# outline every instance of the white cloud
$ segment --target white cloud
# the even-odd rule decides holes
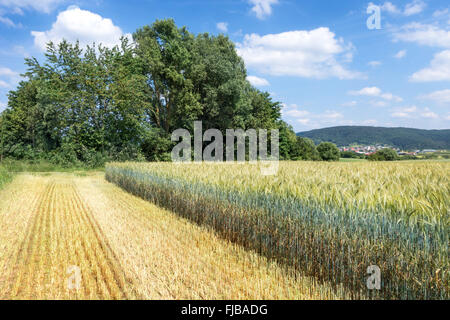
[[[19,23],[19,25],[14,23],[12,20],[6,17],[0,15],[0,23],[2,23],[9,27],[11,27],[16,28],[21,26]]]
[[[445,16],[449,14],[449,10],[448,8],[446,9],[441,10],[437,10],[433,13],[433,17],[437,18]]]
[[[445,30],[441,29],[437,26],[418,23],[415,22],[402,26],[399,31],[394,32],[394,41],[398,41],[413,42],[422,45],[437,47],[450,48],[450,30]]]
[[[272,5],[279,4],[278,0],[248,0],[248,2],[254,6],[250,9],[255,14],[258,19],[264,19],[272,14]]]
[[[245,60],[247,67],[257,69],[259,72],[276,76],[295,76],[307,78],[315,78],[319,79],[335,77],[341,79],[347,79],[364,78],[364,75],[358,72],[348,70],[342,63],[351,60],[353,48],[352,44],[347,44],[341,39],[337,39],[334,33],[327,28],[323,27],[309,31],[299,30],[261,36],[257,34],[245,35],[243,44],[237,44],[237,52]]]
[[[420,115],[424,118],[433,119],[437,119],[440,117],[435,113],[430,110],[431,109],[426,108],[425,111]]]
[[[254,86],[257,87],[261,87],[268,86],[271,84],[266,79],[255,76],[247,76],[247,80]]]
[[[216,26],[218,30],[225,33],[228,32],[228,23],[224,22],[218,22]]]
[[[342,104],[341,105],[345,107],[352,107],[357,105],[359,103],[356,101],[348,101],[350,102],[346,102]]]
[[[31,33],[34,37],[34,42],[37,47],[44,51],[47,43],[51,41],[55,43],[59,43],[64,39],[71,42],[79,41],[82,47],[94,43],[101,44],[106,47],[112,47],[120,43],[120,38],[124,35],[121,29],[113,24],[112,20],[86,10],[82,10],[75,6],[71,6],[66,10],[59,13],[56,21],[50,30],[42,32],[32,31]]]
[[[429,67],[421,70],[415,73],[410,77],[410,81],[417,82],[447,81],[450,81],[450,50],[446,50],[436,54],[431,62]]]
[[[396,54],[394,56],[395,58],[400,59],[404,58],[406,55],[407,51],[406,50],[402,50],[400,51]]]
[[[395,5],[390,2],[386,2],[381,6],[381,10],[386,11],[390,13],[392,13],[397,14],[401,12]]]
[[[404,112],[395,112],[390,115],[394,118],[409,118],[412,116],[408,113]]]
[[[398,108],[390,115],[394,118],[411,118],[413,117],[413,113],[417,112],[418,108],[416,106],[412,106],[410,107]]]
[[[305,118],[303,119],[297,119],[296,121],[301,124],[304,125],[308,125],[310,123],[311,119]]]
[[[409,106],[411,107],[398,108],[394,110],[393,109],[393,113],[391,113],[391,117],[396,118],[418,119],[422,118],[429,119],[438,119],[439,117],[437,114],[428,108],[425,108],[422,110],[415,106]]]
[[[292,124],[299,124],[304,127],[311,128],[321,127],[332,124],[342,123],[347,120],[343,120],[344,115],[334,110],[327,110],[321,113],[314,113],[307,111],[295,104],[290,105],[284,105],[282,109],[282,113],[283,117],[288,117]]]
[[[0,67],[0,78],[4,78],[0,80],[0,87],[5,88],[10,88],[12,87],[20,81],[20,74],[8,68],[4,67]]]
[[[295,118],[302,118],[309,115],[309,112],[304,110],[298,110],[292,109],[294,110],[289,110],[283,113],[284,115],[289,116]]]
[[[443,104],[450,104],[450,89],[445,89],[447,90],[436,91],[426,95],[421,96],[420,98],[425,99],[432,100],[438,103]]]
[[[402,10],[395,5],[391,2],[386,2],[382,5],[380,7],[382,11],[388,12],[392,14],[400,14],[405,16],[409,16],[417,14],[421,12],[425,9],[426,5],[426,3],[421,0],[415,0],[405,5],[404,9]],[[374,5],[373,3],[369,3],[369,6]]]
[[[343,118],[344,116],[340,113],[336,111],[326,111],[324,114],[320,115],[322,117],[328,119],[334,119]]]
[[[8,68],[4,67],[0,67],[0,76],[15,77],[19,75],[18,73]]]
[[[61,3],[66,0],[0,0],[0,5],[13,9],[15,13],[20,13],[22,9],[33,9],[40,12],[49,13],[57,7]]]
[[[367,64],[372,67],[377,67],[381,65],[382,63],[379,61],[371,61]]]
[[[6,109],[7,105],[5,102],[0,101],[0,112],[1,112]]]
[[[416,0],[406,5],[403,13],[405,16],[409,16],[414,15],[420,13],[425,9],[426,5],[426,3],[420,0]]]
[[[377,124],[377,120],[373,119],[368,119],[370,120],[366,120],[362,122],[363,125],[367,125],[370,126],[375,125]]]
[[[359,96],[363,96],[378,97],[386,100],[399,102],[403,101],[403,99],[390,93],[383,93],[382,90],[377,87],[367,87],[357,91],[350,91],[349,93],[350,95]]]
[[[388,106],[388,103],[385,101],[379,101],[373,100],[369,102],[371,103],[370,104],[375,107],[384,107]]]

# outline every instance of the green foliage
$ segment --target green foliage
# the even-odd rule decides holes
[[[337,127],[321,129],[298,133],[299,136],[311,138],[317,143],[324,141],[332,142],[339,146],[348,146],[352,144],[367,145],[377,145],[375,144],[388,145],[405,150],[428,149],[450,149],[450,130],[425,130],[405,128],[392,128],[370,127],[347,126]]]
[[[229,128],[280,130],[280,154],[282,159],[320,160],[314,146],[308,141],[299,140],[291,127],[281,120],[281,103],[272,100],[268,93],[257,90],[246,80],[247,74],[243,60],[237,55],[234,43],[224,35],[215,36],[205,33],[193,36],[185,27],[179,29],[172,19],[158,20],[151,25],[140,28],[133,35],[135,43],[131,45],[125,37],[120,44],[112,49],[93,45],[83,50],[78,43],[72,44],[64,41],[57,45],[49,42],[43,64],[34,58],[26,59],[27,70],[26,80],[21,82],[16,90],[9,92],[8,108],[1,114],[1,156],[22,160],[44,160],[64,167],[85,165],[91,167],[101,166],[108,161],[146,160],[153,161],[168,161],[172,144],[169,134],[180,127],[193,131],[194,120],[202,120],[204,130],[215,128],[224,132]]]
[[[324,161],[339,161],[340,157],[340,152],[336,145],[332,143],[328,142],[323,142],[318,145],[317,150],[321,159]]]
[[[344,151],[342,152],[341,153],[341,158],[348,159],[365,159],[366,157],[364,154],[360,154],[352,151]]]
[[[399,159],[399,158],[396,151],[388,148],[384,148],[386,149],[382,149],[373,154],[369,156],[368,155],[368,160],[373,161],[395,161]]]
[[[1,165],[0,166],[0,189],[1,189],[8,183],[12,180],[13,176],[13,175],[5,166]]]

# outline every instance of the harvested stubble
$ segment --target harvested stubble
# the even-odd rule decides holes
[[[83,177],[67,174],[31,175],[22,173],[0,193],[0,299],[240,299],[333,299],[347,297],[342,287],[338,292],[330,286],[319,284],[312,278],[302,277],[294,270],[286,270],[276,263],[220,238],[210,231],[191,223],[171,212],[163,210],[148,202],[124,192],[119,188],[105,181],[102,174],[87,174]],[[67,286],[68,276],[67,271],[70,266],[78,266],[83,274],[80,290],[69,290]]]
[[[126,190],[158,204],[200,224],[214,228],[222,237],[256,251],[260,254],[283,263],[319,280],[345,286],[354,299],[366,294],[376,298],[429,299],[445,299],[449,297],[448,255],[449,163],[396,163],[392,164],[354,163],[323,164],[311,163],[288,163],[281,163],[279,173],[273,177],[262,177],[257,166],[245,164],[224,165],[212,164],[144,164],[128,163],[107,165],[106,177]],[[371,265],[378,265],[382,272],[382,290],[376,293],[366,291],[367,267]]]

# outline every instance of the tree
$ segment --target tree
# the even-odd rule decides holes
[[[321,160],[321,158],[318,151],[317,150],[316,146],[312,140],[308,138],[297,137],[296,146],[297,144],[297,155],[296,159],[298,160],[302,160],[315,161]]]
[[[384,148],[386,149],[382,149],[371,155],[367,158],[371,161],[393,161],[398,160],[398,156],[396,151],[388,148]]]
[[[328,142],[321,142],[317,148],[318,154],[319,152],[320,158],[324,161],[339,161],[340,157],[340,152],[336,145],[332,143]]]
[[[291,126],[281,120],[281,103],[272,100],[269,93],[260,91],[247,82],[247,74],[243,60],[237,55],[234,43],[224,35],[215,36],[205,33],[194,36],[184,27],[178,28],[173,20],[161,20],[137,30],[133,35],[134,41],[132,45],[124,37],[119,45],[113,48],[92,45],[82,49],[78,43],[62,42],[58,44],[48,43],[43,63],[34,58],[26,59],[27,71],[17,89],[9,93],[8,107],[1,115],[1,157],[13,157],[19,159],[47,159],[59,164],[84,163],[90,166],[97,166],[109,160],[121,161],[146,159],[150,161],[166,161],[173,145],[169,134],[180,127],[193,131],[193,121],[203,120],[203,129],[217,128],[224,134],[226,129],[278,129],[280,140],[280,158],[287,160],[320,160],[318,153],[312,140],[297,138]]]
[[[146,78],[149,107],[147,113],[152,125],[164,130],[167,134],[183,124],[178,121],[182,115],[187,119],[195,120],[203,113],[194,93],[192,81],[185,76],[192,63],[192,54],[189,49],[192,45],[193,37],[185,27],[178,29],[172,18],[168,20],[158,20],[150,26],[145,26],[137,30],[133,35],[136,46],[136,52],[143,69],[143,73]]]

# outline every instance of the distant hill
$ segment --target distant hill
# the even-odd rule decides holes
[[[341,126],[337,127],[326,128],[297,133],[298,136],[310,138],[317,143],[324,141],[329,141],[334,143],[339,146],[347,146],[352,144],[369,145],[373,145],[377,144],[388,145],[402,149],[450,149],[450,130],[427,130],[407,128],[364,127],[362,126]]]

